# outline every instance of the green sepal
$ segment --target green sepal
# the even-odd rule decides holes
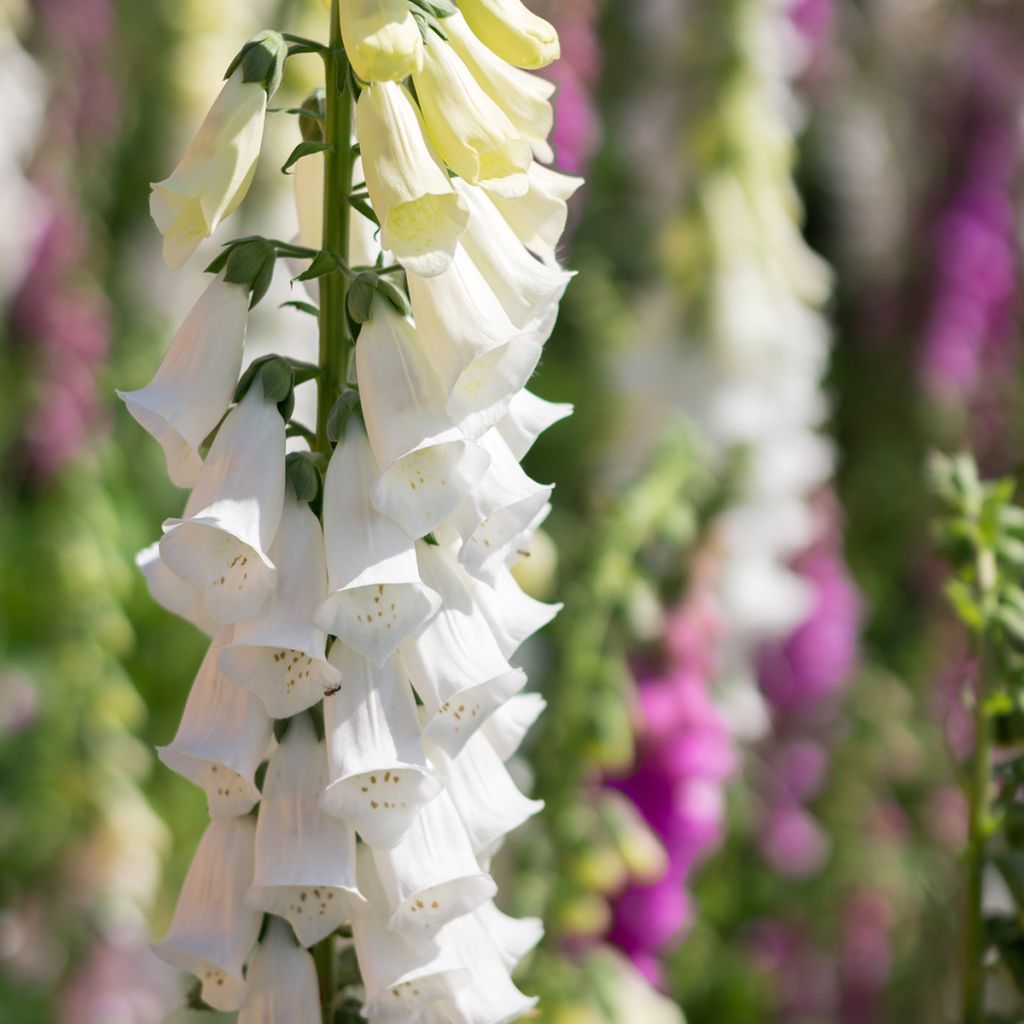
[[[274,245],[268,240],[260,238],[235,241],[206,269],[211,272],[219,272],[223,268],[226,282],[247,286],[251,293],[250,308],[254,307],[265,295],[273,278],[276,256]]]
[[[304,281],[319,278],[337,271],[345,272],[349,269],[339,255],[327,250],[321,250],[313,258],[309,267],[303,272],[294,278],[293,281]]]
[[[324,141],[324,132],[323,128],[326,121],[326,108],[325,91],[322,86],[317,86],[305,99],[300,110],[304,116],[300,117],[300,129],[303,140],[314,142]]]
[[[350,417],[359,406],[359,393],[353,388],[342,393],[334,404],[329,413],[326,426],[328,439],[336,445],[343,437]]]
[[[386,278],[378,276],[374,283],[374,289],[402,316],[408,316],[411,312],[411,306],[406,292],[391,281]]]
[[[300,300],[289,300],[280,304],[280,308],[293,308],[317,318],[319,317],[319,311],[318,307],[311,303]]]
[[[224,76],[227,80],[240,66],[242,70],[242,80],[247,83],[259,83],[264,87],[269,97],[274,95],[282,80],[285,61],[289,53],[288,45],[281,34],[272,30],[264,30],[251,38],[241,49],[230,64]]]
[[[288,358],[287,361],[292,370],[293,376],[293,386],[298,386],[302,384],[315,379],[320,375],[321,369],[318,365]]]
[[[423,542],[430,546],[439,546],[439,543],[435,536],[433,532],[429,532],[422,538]]]
[[[271,356],[260,368],[259,374],[264,396],[269,401],[276,403],[282,403],[286,400],[293,387],[293,371],[286,360],[278,356]]]
[[[376,214],[368,202],[364,199],[349,196],[349,204],[359,213],[380,228],[380,221]]]
[[[364,273],[360,273],[349,286],[346,297],[347,311],[349,316],[354,323],[362,325],[369,321],[375,296],[375,275]]]
[[[287,455],[286,460],[286,477],[299,501],[308,503],[315,500],[319,493],[321,484],[320,473],[313,454],[309,452],[294,452]]]
[[[410,5],[418,8],[426,13],[434,16],[435,18],[442,19],[453,16],[458,13],[458,9],[455,3],[450,0],[406,0]]]
[[[305,140],[297,144],[286,161],[281,168],[282,173],[287,174],[290,172],[290,168],[299,160],[305,156],[326,151],[332,148],[331,144],[321,141],[309,141]]]

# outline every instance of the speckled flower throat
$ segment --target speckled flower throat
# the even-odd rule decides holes
[[[555,257],[569,198],[581,182],[550,170],[551,84],[528,73],[559,57],[556,32],[514,0],[332,0],[326,43],[267,30],[250,40],[227,69],[225,85],[176,170],[152,189],[151,206],[170,266],[183,265],[245,198],[259,158],[266,114],[290,56],[315,52],[324,60],[325,83],[293,114],[302,136],[284,169],[295,175],[298,230],[292,242],[254,236],[225,243],[207,268],[209,280],[148,386],[121,395],[133,417],[162,445],[172,482],[191,491],[182,513],[138,559],[155,599],[212,637],[173,740],[159,750],[163,763],[205,790],[211,821],[194,856],[161,957],[197,978],[196,1000],[239,1015],[240,1024],[313,1024],[358,1009],[369,1021],[487,1024],[516,1020],[534,1005],[510,980],[515,963],[541,938],[539,921],[510,919],[497,908],[490,863],[506,835],[541,808],[518,789],[505,765],[544,705],[515,663],[516,649],[558,611],[525,595],[509,570],[549,511],[552,488],[529,479],[519,463],[540,433],[572,411],[527,391],[570,276]],[[294,274],[296,314],[318,319],[320,359],[314,365],[283,354],[245,360],[246,319],[270,286],[276,270]],[[294,389],[313,380],[318,391],[315,424],[296,417]]]

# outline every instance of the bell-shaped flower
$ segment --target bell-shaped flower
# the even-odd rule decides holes
[[[523,534],[531,528],[547,506],[553,487],[539,484],[526,475],[498,431],[494,430],[484,435],[479,444],[491,455],[490,467],[478,486],[469,493],[448,521],[463,539],[459,560],[472,573],[491,575],[496,566],[503,564],[518,545]]]
[[[414,542],[401,527],[370,504],[370,491],[378,477],[378,470],[364,428],[357,415],[350,416],[344,440],[337,446],[330,461],[324,485],[323,517],[328,569],[328,596],[315,613],[316,624],[377,664],[383,663],[400,644],[434,615],[439,607],[439,597],[420,580]]]
[[[216,819],[246,814],[261,797],[255,782],[255,772],[267,752],[272,735],[272,724],[261,702],[255,695],[228,682],[217,670],[217,659],[231,630],[224,630],[213,640],[194,681],[176,735],[170,744],[158,748],[158,756],[167,767],[203,788],[207,794],[210,816]]]
[[[483,734],[479,732],[469,739],[457,758],[451,758],[439,746],[431,745],[429,751],[432,762],[442,777],[467,832],[474,851],[481,863],[488,863],[506,835],[542,809],[543,802],[529,799],[520,792],[500,757]]]
[[[490,198],[509,226],[525,247],[550,267],[556,267],[558,263],[556,250],[565,228],[568,215],[568,201],[583,184],[583,179],[563,174],[534,162],[528,170],[529,189],[525,195],[516,199],[506,199],[491,192]]]
[[[507,414],[498,425],[499,432],[515,459],[522,461],[540,435],[550,427],[572,414],[573,406],[568,403],[551,403],[525,390],[521,390],[511,400]]]
[[[399,81],[418,71],[422,64],[424,47],[421,33],[412,13],[412,8],[403,0],[346,0],[340,7],[340,20],[345,53],[357,75],[366,82]]]
[[[238,1009],[245,997],[246,987],[242,967],[258,937],[262,915],[246,907],[243,899],[252,879],[255,824],[251,818],[240,817],[211,822],[202,837],[186,877],[168,935],[154,949],[157,955],[177,969],[194,974],[201,982],[203,1000],[216,1009],[229,1012]]]
[[[444,27],[452,48],[469,70],[476,81],[529,143],[536,159],[549,164],[555,157],[548,140],[554,124],[554,115],[551,98],[556,88],[555,84],[547,79],[524,72],[498,57],[476,37],[460,13],[444,19]]]
[[[238,1018],[238,1024],[322,1024],[319,980],[312,955],[296,943],[287,924],[276,918],[271,918],[264,935],[248,967],[246,979],[249,991]]]
[[[509,198],[525,195],[528,189],[527,171],[532,160],[532,152],[530,144],[499,106],[483,89],[451,46],[439,39],[432,39],[425,48],[422,70],[412,76],[428,137],[442,160],[470,185],[479,185]]]
[[[466,966],[472,978],[470,984],[459,990],[443,1008],[439,1007],[433,1022],[449,1021],[453,1024],[510,1024],[529,1014],[538,1000],[526,996],[513,983],[503,954],[477,914],[469,914],[449,924],[439,936],[438,943],[443,951]]]
[[[482,731],[502,761],[508,761],[517,751],[526,735],[546,707],[546,702],[540,694],[536,693],[517,694],[494,713],[482,727]]]
[[[466,440],[444,411],[446,398],[442,383],[431,366],[413,327],[382,299],[375,300],[370,320],[363,326],[355,353],[362,408],[371,447],[381,472],[370,493],[373,505],[396,521],[412,537],[421,538],[449,516],[484,475],[490,459],[479,445]]]
[[[417,943],[388,927],[389,920],[388,901],[376,871],[370,849],[364,846],[359,849],[359,884],[368,901],[367,910],[354,919],[352,927],[354,944],[366,995],[363,1016],[383,1024],[398,1024],[417,1019],[417,1015],[432,1003],[450,999],[471,981],[471,976],[453,954],[434,943]]]
[[[447,393],[446,412],[466,435],[477,437],[504,417],[513,396],[526,385],[538,364],[550,327],[547,316],[521,324],[514,324],[466,250],[460,245],[456,250],[451,266],[444,272],[428,279],[409,276],[408,287],[418,336]]]
[[[327,756],[324,742],[318,740],[310,716],[302,714],[294,718],[268,765],[256,834],[255,873],[246,901],[249,906],[283,917],[291,924],[301,944],[308,947],[320,941],[352,917],[364,902],[356,882],[356,836],[351,826],[322,810],[318,801],[327,784]]]
[[[521,918],[514,918],[502,912],[492,901],[488,901],[475,910],[474,916],[495,946],[507,970],[512,971],[522,958],[537,946],[544,934],[543,922],[537,917]]]
[[[163,447],[169,478],[179,487],[193,487],[203,464],[199,451],[202,443],[219,422],[230,405],[241,368],[250,290],[242,285],[226,282],[220,274],[209,284],[180,327],[152,381],[145,388],[129,392],[117,391],[131,414]]]
[[[391,915],[388,926],[419,944],[432,940],[443,926],[458,917],[470,912],[495,895],[496,887],[491,877],[481,870],[463,825],[449,795],[443,791],[423,807],[400,842],[391,848],[373,851],[374,861]]]
[[[137,566],[143,574],[149,592],[152,598],[166,610],[192,624],[210,637],[221,627],[205,612],[202,594],[175,574],[160,560],[159,541],[138,552],[135,561]]]
[[[544,67],[556,61],[560,55],[558,34],[552,25],[529,10],[521,0],[461,0],[460,9],[473,32],[490,50],[515,67],[534,70]]]
[[[276,568],[267,553],[276,535],[282,513],[285,482],[285,427],[276,405],[263,399],[262,384],[256,379],[242,401],[228,415],[217,434],[181,519],[166,520],[160,547],[161,558],[172,571],[203,594],[206,612],[220,623],[237,622],[254,614],[276,584]]]
[[[417,635],[405,642],[401,649],[402,660],[411,681],[424,705],[424,735],[443,747],[452,756],[456,756],[470,736],[502,705],[525,685],[526,678],[521,669],[513,669],[501,653],[484,617],[474,603],[463,582],[453,555],[441,547],[420,543],[418,549],[421,576],[441,597],[441,610]]]
[[[464,203],[454,190],[447,173],[428,143],[422,118],[407,89],[398,83],[378,83],[363,90],[358,101],[356,115],[364,175],[372,204],[381,226],[381,245],[388,250],[413,274],[429,276],[441,272],[449,265],[457,242],[468,222],[468,214]]]
[[[222,221],[236,209],[246,195],[253,179],[261,148],[268,94],[262,82],[245,82],[241,65],[229,77],[179,164],[169,178],[154,184],[150,198],[151,215],[164,238],[164,256],[169,267],[181,266],[203,239],[211,235]]]
[[[336,641],[329,658],[343,675],[339,690],[323,699],[330,783],[321,797],[322,808],[352,825],[370,846],[388,847],[397,843],[408,829],[420,808],[438,793],[442,784],[426,758],[413,694],[395,658],[377,668],[357,652]]]
[[[269,554],[278,574],[277,586],[254,616],[237,625],[231,643],[220,653],[219,669],[230,681],[259,695],[273,718],[290,718],[321,700],[324,691],[339,681],[339,673],[325,660],[326,633],[314,624],[314,613],[327,595],[327,579],[323,535],[319,522],[306,503],[298,501],[288,487],[279,531]]]

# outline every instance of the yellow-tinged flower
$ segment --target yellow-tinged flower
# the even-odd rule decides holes
[[[239,66],[226,82],[186,152],[170,177],[153,185],[150,201],[151,214],[164,239],[164,257],[170,267],[181,266],[203,239],[211,235],[222,221],[238,207],[251,185],[261,147],[268,95],[263,83],[243,80],[243,69]]]
[[[560,57],[559,35],[551,24],[533,13],[519,0],[461,0],[459,8],[475,34],[496,54],[517,67],[528,69],[537,69],[547,66]]]
[[[398,83],[380,82],[362,91],[357,106],[357,125],[365,177],[372,204],[381,225],[381,243],[412,273],[429,276],[443,272],[450,265],[456,244],[468,221],[468,211],[452,186],[447,174],[427,143],[422,119],[406,88]]]
[[[452,48],[439,40],[425,47],[423,69],[413,77],[428,136],[444,162],[469,184],[481,185],[506,198],[515,198],[525,195],[529,185],[526,173],[532,161],[532,151],[529,143],[501,109],[485,92]]]
[[[341,29],[347,55],[357,75],[365,81],[398,81],[419,70],[423,59],[423,39],[409,6],[402,0],[345,0],[340,6]]]

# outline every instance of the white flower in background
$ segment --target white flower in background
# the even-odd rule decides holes
[[[470,185],[481,185],[509,199],[524,195],[528,188],[526,172],[532,160],[532,150],[530,144],[499,106],[482,88],[453,49],[436,38],[425,49],[423,67],[413,78],[428,137],[443,161]]]
[[[422,116],[405,87],[396,83],[378,83],[362,91],[357,106],[357,124],[363,168],[370,198],[381,225],[381,242],[412,274],[431,275],[441,272],[449,265],[458,239],[466,227],[468,215],[464,204],[453,188],[446,172],[427,142]]]
[[[225,282],[222,273],[209,284],[180,327],[152,381],[144,389],[128,392],[117,392],[131,414],[164,450],[169,478],[179,487],[192,487],[195,483],[202,465],[200,446],[219,422],[231,403],[241,368],[250,294],[246,286]]]
[[[294,718],[268,766],[256,833],[254,878],[246,900],[249,906],[287,919],[301,944],[309,947],[332,933],[365,903],[357,885],[355,833],[351,826],[324,811],[318,802],[328,782],[326,747],[318,738],[307,714]]]
[[[524,69],[538,69],[550,64],[560,57],[559,36],[552,25],[532,12],[519,0],[460,0],[460,10],[476,36],[497,55],[511,64]]]
[[[251,818],[238,817],[211,822],[202,837],[185,880],[168,935],[153,949],[160,957],[178,969],[194,974],[202,983],[202,998],[215,1009],[229,1011],[239,1009],[245,997],[246,987],[242,967],[258,938],[262,915],[245,907],[244,898],[253,874],[253,846],[255,826]]]
[[[266,754],[272,737],[272,724],[261,702],[255,695],[228,682],[217,670],[217,661],[230,628],[214,638],[195,679],[177,732],[171,744],[157,748],[160,759],[168,767],[206,790],[210,816],[215,819],[246,814],[261,797],[255,783],[256,770]]]
[[[268,554],[277,532],[283,508],[285,480],[285,427],[276,405],[264,399],[258,374],[244,398],[228,415],[213,442],[181,519],[166,520],[160,547],[161,559],[171,570],[203,595],[205,611],[218,622],[229,623],[245,619],[256,611],[276,584],[277,572]]]
[[[259,695],[273,718],[289,718],[319,702],[324,691],[340,681],[339,673],[328,664],[325,653],[326,635],[314,622],[315,611],[326,597],[327,579],[323,535],[319,522],[306,503],[297,501],[289,486],[285,499],[281,523],[269,555],[277,570],[277,586],[252,618],[238,624],[231,641],[220,654],[219,669],[230,681]]]
[[[366,82],[399,81],[418,71],[423,61],[423,40],[409,5],[405,0],[345,0],[340,6],[341,28],[346,54],[358,76]]]
[[[249,992],[238,1018],[238,1024],[316,1024],[322,1023],[319,982],[313,957],[296,943],[287,925],[279,919],[271,917],[265,934],[249,964],[246,977]]]
[[[376,663],[383,663],[401,643],[438,611],[439,599],[420,579],[413,538],[371,504],[370,492],[379,474],[363,425],[354,414],[349,421],[343,441],[336,447],[327,471],[324,487],[323,516],[329,581],[327,598],[316,612],[315,623]]]

